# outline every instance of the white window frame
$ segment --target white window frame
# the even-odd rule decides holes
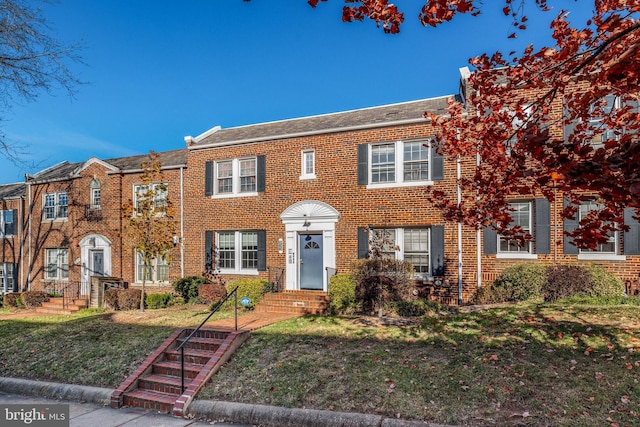
[[[237,274],[258,275],[258,232],[254,230],[244,230],[240,231],[230,230],[216,232],[215,236],[216,242],[216,266],[219,271],[224,274]],[[233,256],[233,267],[225,267],[220,264],[221,251],[231,252]],[[221,235],[230,235],[234,238],[231,241],[234,246],[230,249],[220,247]],[[255,264],[255,268],[251,267],[243,267],[243,253],[252,253]],[[250,234],[255,241],[255,249],[246,250],[243,246],[243,236],[249,237]]]
[[[387,247],[383,249],[383,257],[387,257],[399,260],[405,260],[409,254],[422,255],[427,257],[426,272],[414,272],[413,279],[420,280],[426,280],[432,278],[431,265],[431,227],[409,227],[405,228],[374,228],[370,230],[369,241],[369,245],[382,232],[389,233],[393,236],[391,244],[385,244]],[[427,233],[426,247],[426,251],[407,251],[408,240],[406,234],[412,231],[422,231]]]
[[[579,249],[578,256],[578,260],[626,260],[626,256],[619,254],[620,248],[620,232],[616,231],[613,236],[609,236],[609,243],[613,244],[614,250],[610,251],[595,250]],[[594,209],[602,209],[594,200],[590,201],[584,202],[578,207],[577,218],[578,222],[582,220],[583,214],[583,208],[588,205],[591,208],[586,211],[586,214]]]
[[[214,165],[214,170],[213,197],[216,198],[242,197],[249,196],[257,196],[258,194],[257,188],[258,182],[258,161],[257,156],[250,156],[248,157],[243,157],[216,161]],[[249,191],[243,190],[242,191],[241,184],[243,176],[241,176],[241,164],[245,161],[254,161],[254,174],[245,176],[250,177],[254,177],[254,189]],[[219,192],[219,179],[228,179],[225,177],[219,177],[219,165],[231,163],[231,191],[227,192]]]
[[[16,219],[13,214],[13,209],[7,209],[5,210],[0,210],[0,238],[5,238],[14,236],[16,231],[17,231],[15,226],[16,224]],[[11,234],[5,233],[7,223],[8,224],[14,224],[14,233]],[[7,212],[11,212],[10,213],[12,221],[10,222],[6,221]]]
[[[431,145],[432,139],[425,139],[423,140],[414,140],[372,143],[368,144],[368,183],[367,188],[389,188],[409,186],[418,186],[433,185],[433,166]],[[426,151],[427,175],[427,179],[415,180],[405,180],[404,175],[404,167],[406,162],[404,158],[404,147],[409,144],[418,144],[423,145]],[[393,146],[394,159],[392,164],[394,176],[394,181],[377,182],[373,182],[373,155],[374,147],[380,147],[383,146]]]
[[[162,256],[151,260],[150,270],[144,283],[169,283],[169,264]],[[135,255],[135,276],[136,283],[142,283],[143,279],[142,275],[143,273],[144,265],[141,252],[137,251]],[[166,268],[166,272],[162,274],[166,277],[160,277],[159,271],[159,267]]]
[[[608,129],[608,128],[602,132],[593,132],[593,134],[589,140],[589,144],[596,149],[604,146],[604,142],[609,139],[618,140],[620,136],[615,133],[613,129]],[[602,112],[606,115],[610,114],[613,110],[620,108],[620,97],[614,96],[612,106],[605,106]],[[604,119],[604,117],[589,117],[588,123],[590,128],[596,129],[601,126]],[[590,114],[592,114],[595,107],[593,104],[590,108]],[[601,102],[602,98],[595,102],[597,103]],[[599,142],[594,140],[599,137]]]
[[[160,186],[164,186],[165,189],[164,192],[156,193],[154,197],[154,212],[157,210],[158,213],[162,213],[166,211],[168,194],[169,190],[168,183],[164,182],[165,183],[156,183],[150,184],[153,189]],[[147,185],[143,184],[135,184],[133,187],[133,192],[134,212],[139,213],[138,202],[138,196],[141,195]]]
[[[52,192],[43,194],[43,220],[47,221],[64,220],[68,220],[68,196],[67,192]],[[48,204],[50,199],[53,204]]]
[[[69,277],[69,252],[68,248],[46,248],[44,252],[44,276],[45,280],[61,280],[66,281]],[[54,268],[56,274],[52,274]],[[52,262],[55,257],[55,262]]]
[[[514,240],[512,239],[508,239],[499,234],[497,236],[497,243],[496,258],[536,259],[538,255],[534,253],[533,241],[526,242],[521,246],[522,250],[501,250],[502,245],[501,244],[503,240]],[[509,205],[528,205],[528,228],[522,227],[524,232],[534,235],[533,212],[533,201],[518,201],[516,202],[510,202]],[[514,225],[522,225],[517,223]],[[517,211],[513,212],[517,214]]]
[[[310,149],[308,150],[303,150],[301,154],[301,173],[300,180],[311,179],[316,179],[315,156],[315,150]]]
[[[15,265],[14,263],[2,262],[0,265],[0,295],[6,293],[13,292],[15,281],[14,273]]]
[[[90,200],[91,200],[90,204],[90,208],[93,209],[101,209],[101,189],[99,188],[93,188],[91,189]]]

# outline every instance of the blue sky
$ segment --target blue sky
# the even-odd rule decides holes
[[[368,107],[456,93],[458,89],[458,69],[467,65],[469,58],[484,52],[517,50],[530,43],[549,43],[548,23],[554,14],[529,11],[530,27],[516,40],[508,40],[512,22],[501,14],[502,1],[492,0],[480,18],[463,16],[436,29],[422,27],[417,20],[420,0],[398,0],[394,3],[405,12],[405,22],[399,35],[386,35],[372,23],[341,23],[342,0],[330,0],[313,9],[303,0],[193,0],[187,1],[99,0],[61,0],[43,8],[56,37],[68,43],[79,41],[84,45],[81,55],[85,64],[73,64],[73,69],[84,84],[78,87],[74,99],[60,90],[14,106],[4,118],[3,132],[28,152],[24,157],[33,167],[16,166],[1,158],[0,183],[23,181],[25,173],[32,173],[64,160],[79,162],[94,156],[103,159],[183,148],[185,135],[198,135],[215,126],[229,127]],[[573,7],[574,18],[589,11],[593,2],[555,2]]]

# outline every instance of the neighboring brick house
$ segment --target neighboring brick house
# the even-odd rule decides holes
[[[0,185],[0,240],[2,247],[0,254],[0,294],[21,291],[19,283],[23,283],[24,271],[19,268],[22,264],[24,244],[24,223],[26,203],[25,202],[25,189],[26,187],[24,183],[16,183],[12,184]]]
[[[122,210],[125,203],[135,200],[137,188],[141,185],[141,163],[148,160],[148,154],[107,160],[92,158],[83,163],[70,164],[65,162],[26,177],[26,205],[31,207],[26,223],[25,242],[26,286],[33,291],[67,283],[81,283],[81,294],[88,294],[89,278],[93,276],[117,276],[134,285],[142,281],[143,269],[133,248],[122,241],[124,221]],[[169,199],[178,207],[176,217],[181,222],[182,195],[186,156],[185,149],[159,153]],[[182,275],[183,258],[180,244],[171,253],[172,263],[157,259],[153,271],[147,273],[147,282],[152,283],[168,283]],[[181,240],[177,234],[176,243]]]

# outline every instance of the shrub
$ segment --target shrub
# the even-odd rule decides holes
[[[20,294],[18,293],[6,293],[3,300],[5,306],[17,308],[22,306],[22,303],[20,299]]]
[[[118,289],[112,288],[114,289],[108,289],[104,291],[104,302],[105,306],[111,309],[115,310],[119,310],[118,301],[118,295],[119,289]]]
[[[241,307],[240,303],[240,299],[244,297],[249,297],[251,301],[250,305],[246,308],[253,309],[257,303],[261,300],[262,296],[270,289],[270,283],[264,279],[254,278],[246,278],[244,279],[237,279],[229,281],[226,286],[227,292],[231,292],[237,285],[238,289],[237,293],[238,301],[238,306]],[[224,305],[225,308],[233,308],[233,299],[229,299]]]
[[[142,290],[140,289],[129,288],[131,289],[124,289],[118,290],[117,299],[118,310],[131,310],[140,309]]]
[[[3,307],[3,297],[4,297],[1,293],[0,295],[0,307]]]
[[[406,317],[414,317],[421,316],[425,314],[427,310],[425,300],[421,299],[416,299],[412,300],[408,300],[394,301],[389,303],[388,308],[392,311],[399,316]]]
[[[329,310],[331,314],[352,314],[356,309],[355,291],[356,285],[349,275],[345,274],[336,274],[330,278],[329,292],[330,300]]]
[[[217,303],[221,301],[227,294],[227,290],[223,284],[217,283],[206,283],[201,285],[198,290],[198,299],[201,303],[210,304]]]
[[[513,266],[507,267],[493,283],[490,287],[496,295],[493,298],[493,303],[504,302],[515,302],[532,300],[537,301],[542,301],[543,297],[542,291],[546,280],[546,266],[538,264],[518,264]]]
[[[44,301],[48,301],[50,299],[46,293],[39,291],[27,291],[20,294],[20,298],[23,304],[27,308],[31,308],[40,307]]]
[[[375,308],[384,306],[385,302],[409,299],[411,294],[413,268],[411,264],[405,261],[390,259],[365,259],[354,261],[351,266],[352,277],[356,285],[356,301],[362,305],[363,312],[373,312]]]
[[[163,293],[156,293],[148,294],[145,299],[145,305],[150,309],[159,309],[169,307],[175,303],[175,298],[173,294],[169,292]]]
[[[585,270],[588,272],[590,279],[590,285],[585,292],[585,296],[600,298],[600,297],[609,298],[618,298],[624,296],[625,292],[625,286],[622,280],[599,265],[593,264],[585,266]]]
[[[192,276],[188,277],[179,279],[173,283],[173,287],[178,294],[183,298],[185,302],[196,302],[198,297],[198,290],[201,285],[207,283],[211,283],[210,279],[200,276]]]
[[[476,304],[492,304],[501,303],[507,301],[508,297],[507,290],[505,287],[496,287],[495,288],[493,284],[489,284],[476,289],[474,294],[471,300]]]
[[[560,265],[548,267],[544,289],[544,300],[548,302],[554,302],[560,299],[575,296],[584,295],[589,286],[590,276],[586,269],[576,265]]]

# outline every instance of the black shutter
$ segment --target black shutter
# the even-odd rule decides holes
[[[444,179],[444,160],[443,155],[437,153],[436,149],[433,145],[431,148],[432,172],[432,180],[440,180]],[[436,144],[432,142],[432,145]]]
[[[18,286],[18,265],[17,263],[13,263],[13,292],[17,292],[19,291]]]
[[[205,231],[205,258],[204,256],[205,262],[205,271],[213,271],[215,268],[214,262],[213,243],[213,231]]]
[[[578,227],[579,223],[579,212],[576,212],[575,215],[576,219],[564,219],[564,223],[563,228],[565,233],[569,233],[574,231]],[[563,241],[564,254],[579,254],[579,248],[572,243],[570,238],[564,234]],[[563,206],[565,209],[567,207],[572,203],[567,199],[563,199]]]
[[[358,249],[358,259],[365,259],[369,257],[369,235],[367,231],[369,229],[366,227],[358,227],[357,233],[358,233],[357,237]]]
[[[205,196],[209,196],[213,195],[213,180],[214,182],[213,174],[213,163],[212,161],[209,161],[205,162]]]
[[[266,264],[266,230],[257,230],[257,267],[258,271],[267,271]]]
[[[439,277],[444,276],[445,272],[444,251],[444,226],[431,226],[431,246],[430,250],[431,268],[431,274],[435,277]]]
[[[492,255],[497,253],[497,231],[491,227],[485,227],[483,230],[483,239],[484,255]]]
[[[550,202],[545,198],[536,198],[535,201],[535,240],[536,254],[549,254],[550,252],[551,241],[550,228]]]
[[[266,192],[266,159],[264,155],[259,155],[261,156],[257,156],[257,192]]]
[[[575,127],[576,123],[575,121],[571,121],[571,122],[563,124],[563,138],[565,143],[569,142],[568,141],[569,135],[573,134]],[[563,121],[567,119],[569,115],[569,112],[565,104],[565,100],[563,98]]]
[[[636,114],[640,113],[640,101],[636,99],[633,99],[626,102],[626,105],[630,105],[632,108],[632,112]],[[625,129],[625,132],[631,134],[635,134],[639,131],[630,129]]]
[[[369,177],[368,164],[368,144],[359,144],[357,150],[358,172],[358,185],[367,185]]]
[[[640,224],[634,217],[635,212],[635,208],[626,208],[624,211],[624,224],[628,226],[629,230],[624,233],[624,255],[640,255]]]

